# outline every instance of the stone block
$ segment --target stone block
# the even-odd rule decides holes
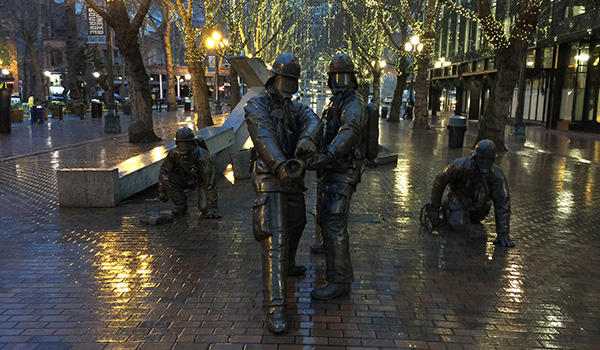
[[[119,175],[117,169],[97,169],[93,168],[89,169],[74,168],[70,169],[61,169],[57,171],[57,177],[59,197],[59,202],[62,207],[114,207],[118,202],[118,195],[117,190]]]

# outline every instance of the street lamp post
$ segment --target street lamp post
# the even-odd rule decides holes
[[[413,101],[414,86],[415,80],[414,78],[415,74],[415,49],[417,52],[417,56],[423,49],[423,43],[421,43],[418,35],[413,35],[405,45],[405,51],[409,52],[412,59],[411,68],[411,87],[409,91],[409,98],[407,101],[407,105]],[[413,118],[412,117],[412,109],[409,117]],[[410,107],[414,109],[414,104]]]
[[[420,43],[420,39],[418,35],[415,35],[410,38],[410,40],[404,45],[405,51],[410,52],[412,60],[411,69],[412,70],[411,75],[411,88],[409,91],[409,99],[412,99],[413,95],[414,85],[414,77],[415,73],[414,69],[415,63],[415,59],[414,55],[415,49],[417,52],[421,52],[424,44]]]
[[[212,37],[207,39],[206,44],[209,49],[213,49],[215,53],[215,59],[216,63],[214,84],[215,88],[215,114],[222,114],[221,103],[220,105],[219,82],[219,71],[221,63],[221,56],[223,55],[218,52],[219,49],[223,50],[224,53],[228,45],[228,41],[225,37],[224,39],[219,32],[215,31],[212,35]]]
[[[44,71],[44,73],[43,73],[46,78],[45,88],[45,92],[48,99],[50,99],[50,80],[51,72],[49,71]]]

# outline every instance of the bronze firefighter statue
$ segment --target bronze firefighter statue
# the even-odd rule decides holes
[[[509,230],[511,211],[511,204],[506,177],[501,170],[495,163],[495,159],[498,155],[497,148],[491,140],[483,140],[478,142],[471,157],[458,159],[454,161],[443,171],[436,176],[431,193],[431,203],[426,206],[426,219],[434,226],[442,224],[444,220],[453,230],[460,231],[465,230],[469,224],[477,224],[487,216],[493,202],[495,213],[497,238],[494,240],[494,244],[499,244],[505,247],[515,247],[509,235]],[[443,198],[445,187],[449,187],[447,195]]]
[[[286,301],[286,277],[294,275],[303,275],[306,269],[303,265],[296,265],[296,251],[306,223],[304,193],[306,189],[304,185],[305,163],[314,155],[322,133],[322,124],[314,112],[306,106],[291,100],[292,95],[298,90],[298,79],[300,75],[300,66],[296,57],[288,52],[277,56],[271,70],[271,75],[265,85],[267,93],[250,99],[245,108],[245,118],[253,146],[252,183],[257,197],[253,205],[253,232],[256,240],[261,243],[262,257],[262,269],[263,301],[266,312],[266,323],[269,330],[275,333],[287,331],[287,322],[284,315],[284,308]]]
[[[330,299],[349,294],[354,278],[349,248],[348,219],[351,198],[360,180],[365,159],[367,144],[367,110],[362,98],[356,91],[358,87],[354,65],[349,56],[345,54],[336,54],[330,62],[328,84],[334,95],[323,112],[324,134],[319,152],[309,166],[310,169],[317,169],[319,178],[317,193],[317,220],[323,239],[323,245],[326,261],[326,285],[313,290],[310,296],[320,299]]]
[[[172,211],[173,215],[180,215],[188,212],[186,189],[197,189],[198,201],[197,207],[206,218],[212,219],[221,217],[218,208],[218,201],[217,186],[212,156],[206,147],[204,140],[196,138],[194,132],[189,127],[182,127],[176,133],[176,149],[170,150],[162,165],[158,181],[159,199],[165,202],[170,198],[175,206]]]

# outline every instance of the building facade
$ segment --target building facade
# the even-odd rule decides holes
[[[554,129],[600,132],[600,66],[600,4],[593,0],[544,0],[538,22],[538,30],[526,56],[526,75],[525,84],[524,119]],[[429,73],[429,106],[432,111],[454,111],[476,121],[481,116],[488,100],[495,75],[494,56],[478,23],[446,10],[441,16],[438,24],[442,29],[438,33],[433,59],[436,63]],[[514,0],[498,0],[492,2],[492,12],[508,32],[517,14],[521,2]],[[514,117],[517,107],[518,86],[515,89],[510,117]],[[462,0],[460,6],[476,11],[475,1]]]

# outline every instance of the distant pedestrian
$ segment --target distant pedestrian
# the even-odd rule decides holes
[[[413,97],[411,96],[407,102],[406,102],[404,114],[403,113],[402,119],[411,120],[412,120],[413,116],[413,112],[414,102],[415,104]]]

